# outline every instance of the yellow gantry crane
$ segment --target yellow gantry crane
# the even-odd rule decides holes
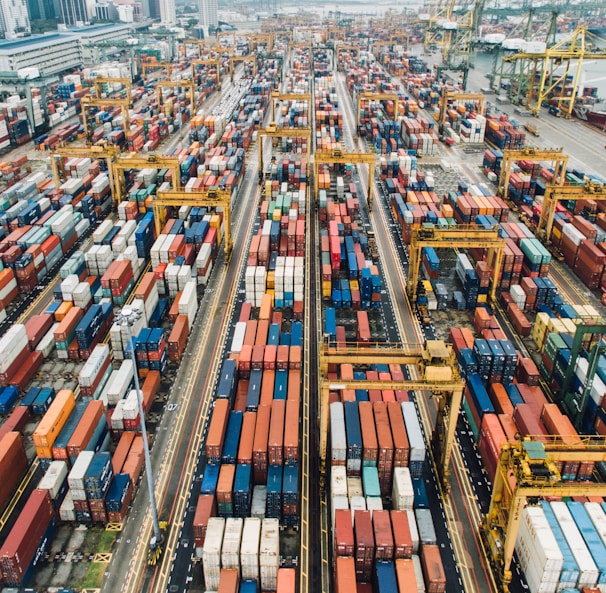
[[[507,149],[503,151],[503,156],[499,180],[497,188],[497,194],[503,198],[507,198],[507,193],[511,172],[512,165],[517,161],[522,160],[534,162],[551,162],[555,173],[553,179],[556,185],[563,185],[565,181],[568,161],[568,156],[562,152],[562,148],[554,149],[537,149],[530,147],[522,149]]]
[[[399,113],[399,102],[397,93],[393,92],[382,93],[380,92],[359,92],[357,98],[357,117],[356,121],[358,126],[360,125],[361,103],[365,100],[369,102],[374,101],[379,101],[383,100],[387,101],[392,100],[394,103],[394,118],[397,120]]]
[[[63,162],[65,158],[81,158],[102,159],[106,160],[110,183],[110,187],[112,194],[112,198],[114,198],[113,192],[114,190],[111,165],[113,160],[119,153],[118,147],[105,142],[101,144],[78,147],[61,147],[52,152],[50,156],[52,171],[56,189],[59,189],[61,182],[61,177],[65,178],[63,168]]]
[[[132,106],[131,81],[127,78],[97,77],[93,82],[93,88],[95,92],[95,96],[89,95],[82,97],[81,101],[82,107],[82,118],[85,135],[90,138],[93,132],[89,127],[88,122],[88,116],[92,108],[101,108],[109,106],[117,106],[121,108],[122,116],[122,126],[127,139],[130,132],[130,115],[129,111]],[[123,84],[126,95],[124,98],[120,97],[113,97],[101,98],[104,93],[102,86],[106,84]]]
[[[162,69],[166,71],[166,78],[170,79],[172,73],[174,68],[175,68],[175,64],[168,62],[148,62],[141,65],[142,77],[146,79],[147,72],[156,71],[154,70]]]
[[[411,302],[417,302],[417,290],[422,251],[423,247],[444,248],[484,248],[488,250],[487,264],[494,272],[491,280],[490,297],[493,302],[496,298],[496,293],[498,282],[498,272],[501,268],[505,239],[499,236],[497,226],[491,229],[485,229],[476,225],[458,225],[449,229],[425,228],[413,229],[409,251],[409,267],[407,283],[407,292]]]
[[[201,57],[207,53],[202,50],[208,50],[208,53],[217,52],[221,52],[221,44],[217,41],[207,41],[199,39],[187,39],[182,42],[181,47],[182,52],[185,57],[187,57],[186,52],[188,46],[194,46],[198,48],[198,55]]]
[[[180,177],[180,164],[178,158],[154,154],[143,156],[136,153],[130,153],[118,156],[111,162],[111,172],[114,184],[113,192],[114,200],[119,201],[126,196],[126,187],[124,173],[125,170],[150,168],[159,169],[169,169],[172,174],[172,185],[175,190],[180,190],[181,186]]]
[[[376,163],[376,156],[372,153],[343,152],[337,149],[330,152],[316,152],[314,155],[314,196],[317,200],[318,190],[318,173],[320,164],[366,164],[369,168],[369,178],[367,200],[369,211],[372,211],[373,199],[372,190],[375,184],[371,182],[374,171],[374,167]]]
[[[486,98],[484,94],[480,93],[461,93],[453,91],[449,92],[448,91],[443,93],[440,100],[440,110],[436,117],[440,130],[441,130],[446,120],[447,112],[450,106],[462,102],[473,101],[478,103],[478,113],[482,115],[485,113],[486,103]]]
[[[273,91],[271,94],[271,123],[275,123],[275,106],[276,102],[283,101],[307,101],[308,111],[311,109],[311,93],[281,93],[278,91]]]
[[[264,129],[258,131],[258,160],[259,180],[263,180],[263,141],[264,137],[277,138],[306,138],[308,142],[308,146],[310,145],[312,133],[310,128],[283,128],[275,126],[275,124],[270,124]]]
[[[322,475],[326,474],[327,449],[329,418],[329,395],[331,391],[341,391],[347,389],[400,389],[422,391],[430,391],[439,397],[438,411],[432,441],[432,446],[437,467],[440,474],[440,483],[444,491],[449,491],[449,466],[456,427],[465,382],[459,377],[458,366],[451,346],[439,340],[428,340],[424,346],[419,344],[349,343],[344,345],[325,342],[319,347],[320,401],[319,419],[320,425],[320,454]],[[418,379],[402,381],[332,381],[328,379],[329,364],[346,364],[369,365],[379,363],[409,365],[416,367]]]
[[[601,184],[588,182],[583,185],[547,185],[543,199],[539,221],[537,228],[537,234],[544,237],[546,241],[550,240],[553,228],[554,219],[557,203],[562,200],[571,201],[585,200],[606,201],[606,188]]]
[[[254,75],[256,75],[257,71],[257,61],[256,55],[250,56],[232,56],[229,58],[230,64],[230,78],[233,83],[234,76],[234,64],[240,62],[247,62],[252,63]]]
[[[273,49],[274,37],[273,33],[257,33],[255,34],[251,34],[247,36],[252,50],[258,50],[259,45],[265,45],[268,53]]]
[[[192,74],[192,80],[196,79],[195,78],[196,72],[196,66],[201,65],[214,65],[216,69],[217,73],[217,81],[218,89],[221,90],[221,58],[219,55],[217,58],[199,59],[193,59],[190,61]]]
[[[602,437],[580,437],[578,445],[569,445],[558,437],[537,436],[536,440],[528,439],[516,444],[509,444],[502,447],[493,487],[490,507],[480,527],[480,531],[485,553],[491,564],[501,590],[507,593],[512,578],[511,563],[524,508],[530,499],[535,501],[542,497],[595,496],[606,496],[606,484],[583,481],[563,481],[556,465],[560,462],[606,462],[606,440]]]
[[[567,118],[571,117],[577,96],[580,76],[584,59],[599,60],[606,59],[606,51],[602,49],[598,50],[591,50],[589,44],[601,39],[590,33],[585,26],[580,26],[570,35],[541,52],[533,53],[526,51],[503,57],[504,62],[521,62],[520,78],[524,80],[527,89],[526,94],[526,105],[535,116],[539,115],[541,107],[546,100],[557,99],[562,113]],[[568,82],[572,76],[572,83]],[[571,89],[569,95],[567,89]]]
[[[179,81],[161,81],[156,83],[156,92],[159,106],[163,106],[164,99],[162,89],[167,88],[173,89],[176,88],[184,88],[189,90],[192,110],[196,108],[197,104],[195,98],[195,82],[192,80],[183,79]]]
[[[170,207],[179,208],[183,206],[216,208],[222,206],[224,215],[224,230],[225,236],[224,240],[225,262],[226,266],[229,262],[233,246],[231,227],[231,206],[232,194],[231,190],[220,189],[216,187],[211,187],[202,191],[183,191],[179,190],[163,191],[158,191],[156,197],[153,201],[154,219],[156,227],[156,232],[159,233],[165,222],[165,208]]]

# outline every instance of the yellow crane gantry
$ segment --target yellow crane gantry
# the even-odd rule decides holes
[[[358,126],[360,125],[361,103],[364,100],[370,101],[392,100],[394,103],[394,118],[397,120],[399,113],[399,103],[398,94],[395,92],[388,92],[384,93],[380,92],[359,92],[357,98],[357,117],[356,121]]]
[[[563,185],[565,181],[568,161],[568,156],[562,152],[562,148],[554,149],[536,149],[532,147],[528,147],[521,149],[507,149],[503,151],[503,156],[499,180],[497,188],[497,194],[504,199],[507,197],[507,193],[511,172],[511,167],[515,161],[523,160],[534,162],[551,161],[554,165],[554,182],[558,185]]]
[[[194,46],[198,48],[198,53],[200,57],[203,55],[203,49],[207,48],[209,53],[214,51],[218,53],[221,49],[220,43],[217,41],[209,41],[198,39],[185,39],[181,44],[181,51],[184,57],[187,57],[187,46]]]
[[[221,58],[219,55],[217,58],[199,59],[193,59],[190,61],[192,76],[192,80],[196,79],[195,78],[196,70],[196,66],[201,65],[214,65],[217,71],[217,81],[218,89],[221,90]]]
[[[275,123],[275,106],[276,102],[283,101],[307,101],[308,107],[308,112],[311,108],[311,93],[281,93],[278,91],[272,91],[271,96],[271,123]]]
[[[450,105],[467,101],[474,101],[478,103],[478,113],[482,115],[485,113],[486,107],[486,96],[482,93],[463,93],[451,91],[448,91],[443,93],[440,100],[440,113],[435,115],[440,128],[441,129],[445,123],[448,109]]]
[[[160,81],[156,83],[156,92],[159,106],[161,107],[164,101],[162,89],[165,88],[184,88],[189,90],[192,110],[194,110],[197,106],[195,98],[195,90],[196,86],[193,80],[182,79],[179,81]]]
[[[178,157],[172,157],[153,153],[146,156],[141,155],[138,153],[130,153],[117,156],[111,163],[111,170],[114,184],[113,195],[115,200],[119,201],[126,195],[126,187],[124,175],[124,171],[130,169],[143,169],[147,168],[162,169],[166,168],[170,170],[172,174],[172,185],[175,190],[180,190],[181,186],[180,175],[180,165]]]
[[[229,262],[233,246],[231,227],[231,204],[232,194],[231,190],[227,190],[216,187],[210,187],[202,191],[198,190],[190,191],[175,190],[165,191],[158,191],[156,197],[152,203],[156,228],[156,232],[159,233],[165,222],[165,207],[172,207],[178,208],[182,206],[217,208],[222,206],[224,215],[224,241],[225,263],[226,266]]]
[[[503,56],[503,62],[522,62],[521,70],[524,74],[527,81],[526,106],[535,116],[539,115],[542,104],[549,99],[557,99],[565,117],[570,118],[577,98],[580,75],[584,59],[599,60],[606,59],[606,51],[602,49],[592,51],[589,47],[589,42],[601,40],[596,36],[591,34],[585,26],[579,26],[575,31],[554,45],[539,53],[523,52],[517,53],[511,56]],[[572,84],[569,84],[571,68],[575,69]],[[571,93],[567,95],[566,87],[572,87]],[[561,69],[562,73],[555,75],[555,71]]]
[[[491,281],[490,297],[493,302],[496,298],[496,293],[498,281],[498,272],[501,268],[505,239],[499,236],[498,227],[487,229],[474,225],[458,225],[449,229],[430,228],[416,228],[412,230],[411,242],[409,248],[409,269],[407,283],[407,292],[411,302],[417,302],[417,288],[423,247],[444,248],[483,248],[488,249],[487,265],[494,271]]]
[[[553,228],[554,219],[557,203],[562,200],[571,201],[585,200],[606,201],[606,188],[601,184],[587,182],[583,185],[547,185],[545,189],[537,231],[538,236],[544,236],[546,241],[550,240]]]
[[[586,481],[563,481],[556,464],[560,462],[606,462],[606,440],[602,437],[579,437],[578,444],[571,445],[568,439],[541,435],[515,444],[507,444],[502,447],[493,486],[490,508],[480,527],[480,533],[486,554],[494,572],[501,590],[507,593],[512,577],[511,564],[523,510],[529,498],[535,500],[542,497],[606,496],[606,484]]]
[[[61,184],[62,163],[65,158],[81,158],[102,159],[106,160],[108,173],[110,182],[110,189],[113,197],[114,186],[113,185],[111,165],[112,161],[120,152],[117,147],[107,142],[105,142],[95,145],[76,147],[78,146],[60,147],[54,150],[50,155],[51,167],[55,186],[58,190]]]
[[[311,142],[312,133],[310,128],[283,128],[275,126],[275,124],[270,124],[264,129],[260,129],[258,132],[258,160],[259,180],[262,180],[263,176],[263,141],[264,137],[277,138],[306,138],[309,146]]]
[[[458,366],[451,346],[439,340],[427,340],[424,346],[419,344],[351,343],[343,345],[326,342],[319,344],[320,404],[319,414],[320,432],[320,457],[322,474],[325,475],[326,468],[329,419],[329,395],[331,391],[341,391],[347,389],[397,389],[421,391],[430,391],[439,397],[436,425],[432,438],[432,445],[443,491],[449,491],[449,465],[464,386],[464,381],[459,377]],[[403,381],[355,381],[329,380],[328,375],[329,364],[347,364],[370,365],[379,363],[408,365],[415,366],[417,378]]]
[[[170,79],[172,73],[176,65],[171,62],[146,62],[141,65],[142,76],[145,80],[147,72],[149,72],[160,69],[164,69],[166,72],[166,78]]]
[[[117,106],[121,108],[122,116],[122,126],[127,140],[130,133],[130,115],[129,111],[132,105],[131,82],[129,78],[97,77],[93,82],[93,88],[95,91],[95,96],[89,95],[82,97],[81,101],[82,109],[82,118],[85,135],[90,138],[93,131],[89,128],[88,121],[88,115],[91,109],[109,106]],[[103,93],[102,84],[124,84],[125,87],[126,97],[122,98],[112,97],[104,98],[100,97]]]
[[[271,52],[273,48],[274,38],[274,34],[269,32],[267,33],[259,33],[247,35],[249,42],[251,45],[251,51],[254,48],[256,51],[260,45],[265,44],[267,52]]]
[[[247,56],[232,56],[229,58],[230,64],[230,78],[233,83],[234,76],[234,64],[238,62],[248,62],[253,64],[253,71],[255,76],[257,72],[257,61],[256,55],[249,55]]]
[[[317,200],[318,190],[318,173],[320,164],[366,164],[369,168],[369,178],[367,198],[368,209],[372,212],[373,198],[372,190],[375,184],[371,182],[376,162],[376,156],[372,153],[344,152],[338,149],[329,152],[322,152],[318,151],[314,155],[314,196]]]

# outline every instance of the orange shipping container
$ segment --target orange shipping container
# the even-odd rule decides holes
[[[271,413],[271,405],[259,405],[257,412],[257,416],[253,446],[253,458],[254,484],[261,484],[266,482],[267,478],[268,459],[267,454],[269,433]]]
[[[277,572],[277,588],[276,593],[295,593],[296,589],[296,573],[295,569],[291,568],[279,568]]]
[[[122,469],[134,440],[137,433],[130,431],[124,431],[121,436],[112,458],[112,466],[114,474],[122,473]]]
[[[229,399],[219,399],[215,401],[206,441],[206,454],[209,459],[220,459],[229,413]]]
[[[222,568],[220,574],[218,590],[218,593],[238,593],[239,587],[239,569],[232,569]]]
[[[237,460],[239,464],[252,464],[252,455],[254,440],[257,413],[252,411],[244,412],[240,440],[238,449]]]
[[[129,475],[133,484],[136,484],[140,475],[142,469],[144,458],[143,444],[142,437],[138,436],[134,439],[121,473],[125,473]]]
[[[53,334],[54,340],[57,342],[63,342],[68,340],[70,335],[73,334],[78,323],[83,316],[84,312],[80,307],[70,307],[67,312],[57,327]]]
[[[104,405],[102,401],[98,400],[91,400],[88,404],[67,445],[67,453],[70,458],[76,458],[81,451],[85,450],[104,412]]]
[[[378,445],[373,412],[371,402],[359,402],[359,412],[363,447],[362,460],[363,465],[368,464],[375,465],[378,458]]]
[[[414,567],[414,563],[412,559],[397,559],[395,562],[396,573],[398,585],[398,589],[401,593],[412,591],[417,591],[418,587]]]
[[[355,563],[354,557],[339,556],[334,560],[335,564],[335,593],[355,593],[357,589]]]
[[[285,463],[297,462],[299,455],[299,422],[300,400],[297,398],[289,398],[286,403],[284,437],[283,454]]]
[[[37,427],[33,434],[33,440],[36,447],[41,447],[50,448],[64,425],[75,406],[75,394],[70,390],[60,390],[53,401]]]
[[[401,404],[394,401],[387,403],[387,407],[394,446],[394,467],[403,467],[408,466],[410,448],[403,417]]]
[[[282,465],[283,461],[284,428],[285,418],[285,400],[273,400],[271,408],[271,417],[268,444],[267,448],[268,452],[268,457],[270,465]]]
[[[421,563],[426,586],[427,593],[444,593],[446,590],[446,579],[440,554],[440,548],[436,545],[423,545],[421,548]]]
[[[216,495],[218,504],[232,503],[232,493],[236,467],[236,464],[222,464],[219,473]]]

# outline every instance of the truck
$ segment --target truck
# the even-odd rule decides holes
[[[524,126],[525,130],[527,131],[536,137],[539,137],[539,132],[537,128],[534,124],[530,123],[525,123]]]

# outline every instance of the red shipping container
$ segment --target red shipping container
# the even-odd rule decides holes
[[[515,410],[513,418],[522,437],[529,436],[538,436],[547,434],[547,432],[541,421],[539,416],[529,404],[518,404],[515,408]]]
[[[421,562],[427,593],[444,593],[446,590],[446,579],[440,553],[440,548],[436,545],[425,545],[421,547]]]
[[[391,510],[391,521],[394,539],[394,555],[396,559],[401,558],[412,558],[413,548],[412,536],[407,512],[403,510]]]
[[[394,556],[394,541],[389,511],[385,510],[376,510],[372,512],[372,520],[374,533],[375,547],[375,560],[393,560]]]
[[[193,529],[196,547],[203,547],[208,522],[208,518],[216,516],[216,503],[214,495],[199,495],[193,522]]]
[[[335,556],[354,556],[354,535],[351,512],[349,509],[335,509],[335,527],[333,535],[334,553]]]
[[[5,583],[9,585],[20,586],[24,577],[34,558],[43,538],[54,519],[54,512],[48,491],[42,490],[34,490],[29,497],[0,550],[0,569]]]
[[[267,449],[268,451],[268,460],[271,465],[282,465],[283,461],[283,450],[286,400],[273,400],[271,407],[271,418],[269,430],[269,436]]]
[[[225,399],[218,399],[215,403],[213,410],[206,441],[206,454],[209,459],[220,459],[229,415],[229,400]]]
[[[502,446],[507,443],[507,438],[497,415],[491,414],[486,414],[483,416],[479,436],[479,451],[482,458],[490,480],[494,483],[494,479]]]
[[[401,405],[395,401],[391,401],[387,403],[387,407],[394,447],[394,467],[403,467],[408,466],[410,448],[403,417]]]
[[[371,577],[375,553],[373,530],[370,511],[356,510],[354,514],[355,548],[355,558],[356,580],[364,582],[369,581]]]
[[[253,475],[255,484],[262,484],[266,482],[267,478],[268,456],[268,443],[271,413],[272,409],[271,405],[262,405],[257,408],[257,418],[255,430],[255,436],[253,444]]]

